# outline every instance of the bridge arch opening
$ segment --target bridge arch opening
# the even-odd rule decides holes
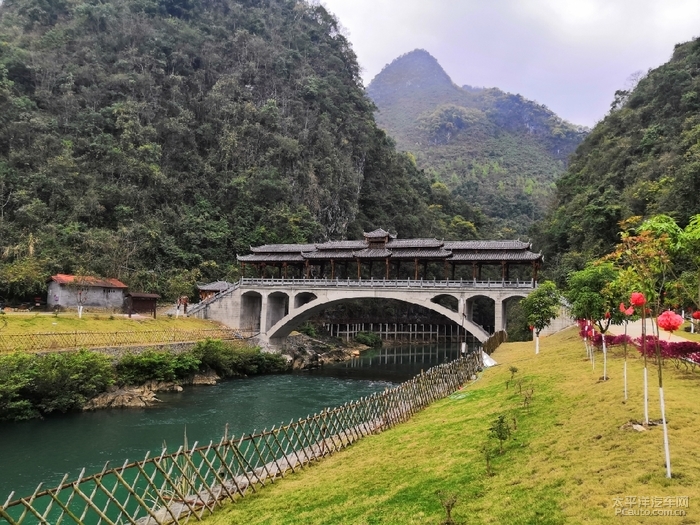
[[[452,295],[446,294],[441,294],[432,298],[431,302],[435,303],[455,312],[459,312],[459,300]]]
[[[267,297],[267,313],[265,321],[265,331],[269,330],[269,328],[273,326],[282,319],[289,314],[289,296],[283,292],[272,292]]]
[[[262,296],[260,293],[253,291],[249,291],[242,294],[241,298],[240,319],[240,326],[242,329],[256,332],[260,332],[260,320],[262,308]]]
[[[378,297],[369,294],[367,297],[337,298],[327,298],[323,301],[314,301],[292,311],[289,315],[267,330],[266,336],[271,343],[278,344],[291,332],[310,320],[317,321],[321,324],[331,324],[334,320],[321,316],[327,311],[337,309],[340,313],[340,323],[362,325],[362,319],[352,318],[359,312],[367,317],[364,324],[384,325],[398,323],[396,324],[412,325],[411,333],[424,330],[438,331],[431,325],[441,325],[443,333],[449,332],[451,337],[457,342],[463,334],[475,342],[487,340],[489,334],[480,327],[464,319],[455,311],[433,302],[427,297],[419,302],[408,301],[391,297]],[[415,316],[403,317],[392,317],[396,312],[396,305],[402,305],[410,309],[421,309],[428,318],[419,318]],[[385,325],[382,329],[386,334],[387,330]],[[366,306],[373,304],[374,308]]]
[[[299,308],[317,299],[316,295],[310,292],[302,292],[295,295],[294,300],[294,309]]]

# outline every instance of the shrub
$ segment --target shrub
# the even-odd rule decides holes
[[[307,322],[298,328],[299,332],[304,334],[308,336],[309,337],[315,337],[319,336],[314,325],[309,322]]]
[[[382,347],[382,342],[381,337],[377,334],[373,332],[358,332],[355,336],[355,342],[366,345],[372,347]]]
[[[53,353],[42,356],[17,353],[0,357],[0,420],[22,420],[38,417],[55,411],[64,412],[81,408],[89,399],[106,390],[114,380],[114,373],[108,358],[95,352],[81,350],[76,352]]]
[[[281,355],[261,352],[259,348],[254,348],[213,339],[209,339],[197,343],[191,352],[201,361],[202,370],[209,368],[213,370],[222,377],[232,377],[244,375],[250,375],[281,372],[287,369],[287,362]]]
[[[142,384],[150,380],[163,381],[176,381],[181,380],[194,373],[200,368],[201,361],[192,351],[179,354],[173,354],[167,351],[155,351],[149,350],[139,354],[126,354],[116,366],[119,383],[129,385]]]

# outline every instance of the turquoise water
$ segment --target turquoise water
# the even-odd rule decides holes
[[[147,451],[160,452],[164,441],[172,451],[182,444],[185,431],[191,448],[196,440],[200,445],[219,440],[228,424],[228,434],[238,436],[312,414],[325,408],[334,407],[395,385],[430,367],[457,357],[457,346],[442,344],[384,349],[370,352],[349,362],[315,371],[231,380],[216,385],[187,388],[181,393],[158,393],[163,403],[155,407],[144,409],[115,409],[62,415],[29,422],[0,424],[0,500],[5,501],[11,491],[15,491],[14,499],[30,495],[39,483],[45,481],[45,489],[58,484],[66,472],[70,480],[77,478],[82,468],[89,474],[99,471],[108,460],[111,466],[121,466],[127,458],[131,461],[143,459]]]

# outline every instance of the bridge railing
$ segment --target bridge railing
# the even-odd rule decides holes
[[[243,278],[236,284],[240,286],[253,287],[301,287],[308,288],[312,287],[321,288],[399,288],[454,289],[535,289],[537,284],[535,280],[517,280],[513,281],[499,280],[471,280],[467,279],[453,280],[425,280],[421,279],[417,280],[407,279],[403,280],[369,279],[354,280],[350,279],[334,279],[318,278],[314,279],[254,278]]]
[[[227,502],[235,501],[291,472],[296,472],[310,464],[347,447],[364,436],[381,432],[407,420],[415,413],[436,400],[449,396],[476,374],[483,365],[481,352],[475,352],[457,360],[434,367],[398,386],[294,422],[236,439],[225,436],[218,442],[189,449],[185,446],[172,453],[164,449],[158,456],[112,468],[107,464],[99,473],[69,481],[67,474],[56,487],[45,489],[40,484],[32,495],[13,500],[12,493],[4,504],[0,501],[0,524],[19,525],[78,525],[150,525],[179,524],[199,520]]]

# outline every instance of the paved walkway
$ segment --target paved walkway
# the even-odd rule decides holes
[[[627,328],[627,335],[633,339],[642,337],[642,321],[640,320],[629,322]],[[679,330],[671,334],[662,330],[660,336],[661,340],[675,342],[684,342],[689,339],[681,336],[686,332]],[[625,332],[625,325],[611,325],[608,332],[617,335],[623,335]],[[656,333],[656,326],[651,319],[646,319],[646,334],[651,335]]]

